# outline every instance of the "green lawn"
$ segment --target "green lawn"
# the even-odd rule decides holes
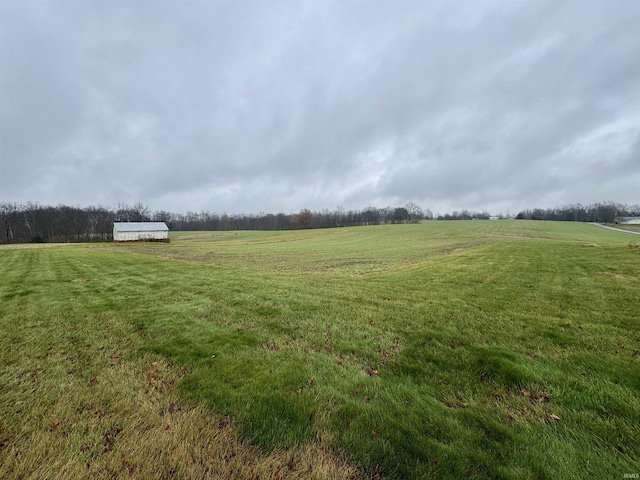
[[[100,456],[90,447],[106,438],[85,426],[67,428],[69,451],[38,452],[27,443],[63,416],[51,412],[60,397],[73,406],[76,397],[69,379],[79,376],[87,386],[114,364],[114,358],[158,358],[184,373],[176,380],[182,401],[209,406],[214,413],[232,418],[240,436],[268,452],[319,443],[359,467],[364,478],[379,472],[386,478],[617,478],[640,472],[640,241],[633,235],[609,231],[586,224],[522,221],[433,222],[416,225],[395,225],[287,232],[172,232],[171,244],[115,244],[0,248],[0,352],[2,388],[0,395],[0,465],[9,462],[27,478],[35,463],[85,455],[88,465]],[[124,430],[132,411],[114,406],[112,424]],[[113,381],[102,394],[121,388]],[[89,386],[81,401],[91,403]]]

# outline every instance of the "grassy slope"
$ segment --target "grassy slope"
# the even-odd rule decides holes
[[[117,252],[105,252],[91,246],[72,246],[18,247],[0,248],[0,478],[15,479],[154,478],[242,479],[249,478],[350,478],[356,470],[340,461],[320,442],[264,452],[239,440],[235,423],[198,404],[179,398],[176,385],[190,370],[156,354],[140,351],[151,339],[143,328],[158,318],[172,316],[189,294],[182,286],[191,277],[191,269]]]
[[[146,351],[144,359],[159,358],[190,370],[179,383],[183,398],[204,402],[219,413],[236,417],[242,437],[260,445],[293,447],[309,441],[343,450],[370,474],[378,467],[386,477],[556,478],[613,477],[640,471],[638,437],[640,418],[640,312],[640,248],[629,248],[635,238],[585,225],[544,222],[431,222],[423,224],[296,232],[258,232],[174,234],[171,245],[132,245],[0,250],[3,308],[1,315],[3,381],[13,392],[2,396],[1,412],[14,420],[0,434],[6,438],[1,455],[6,455],[26,435],[38,435],[47,425],[46,409],[16,403],[32,389],[31,365],[73,370],[71,356],[108,359],[123,352]],[[87,360],[83,380],[104,374],[108,366]],[[90,428],[77,439],[91,446],[105,439],[108,429],[89,442]],[[33,419],[17,434],[16,421],[26,410]],[[120,430],[128,421],[128,412],[115,409]],[[131,368],[148,369],[149,362],[133,358]],[[47,389],[65,394],[70,388],[59,382]],[[64,329],[81,327],[82,338]],[[101,458],[98,452],[84,451],[90,459]],[[55,373],[36,370],[35,379]]]

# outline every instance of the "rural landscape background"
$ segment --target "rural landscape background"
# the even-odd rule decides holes
[[[298,213],[220,214],[203,211],[199,212],[175,213],[163,211],[152,211],[141,203],[130,206],[123,204],[112,207],[93,206],[83,208],[64,205],[44,206],[31,202],[20,204],[13,202],[0,202],[0,243],[27,243],[103,241],[113,239],[113,222],[143,222],[148,221],[165,222],[171,231],[283,230],[411,223],[417,223],[423,220],[478,220],[517,219],[614,223],[618,217],[640,216],[640,205],[628,205],[612,202],[601,202],[590,205],[575,204],[566,206],[546,209],[537,208],[524,210],[517,213],[492,215],[488,211],[480,212],[465,210],[442,214],[435,214],[429,209],[424,209],[413,202],[408,202],[405,206],[380,208],[370,207],[360,210],[346,210],[342,206],[332,211],[325,209],[313,212],[308,209],[301,209]]]
[[[45,479],[530,479],[639,478],[640,472],[640,238],[638,225],[618,225],[623,231],[608,230],[619,217],[640,217],[640,0],[297,0],[164,0],[158,1],[0,0],[0,479]],[[167,222],[170,243],[113,243],[114,222]]]
[[[116,244],[112,243],[4,245],[0,249],[0,352],[2,392],[0,396],[0,477],[9,478],[617,478],[639,472],[640,363],[640,243],[634,235],[601,229],[587,223],[519,220],[489,221],[433,221],[419,223],[286,231],[171,232],[171,244]]]

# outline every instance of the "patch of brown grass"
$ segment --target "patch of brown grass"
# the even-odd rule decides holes
[[[600,272],[601,275],[612,277],[618,279],[618,280],[633,281],[637,280],[636,278],[630,275],[623,274],[615,272]]]
[[[186,371],[166,362],[148,357],[128,360],[111,355],[109,366],[99,371],[97,375],[69,374],[62,385],[40,382],[37,393],[27,389],[34,382],[25,374],[16,379],[16,395],[10,399],[13,421],[4,418],[0,431],[0,479],[43,479],[127,478],[136,479],[188,478],[207,479],[288,479],[353,478],[358,476],[355,468],[345,463],[326,446],[322,439],[290,449],[266,452],[239,440],[233,421],[215,414],[202,405],[184,402],[177,397],[176,383]],[[21,410],[30,414],[20,419]]]
[[[542,390],[536,390],[518,389],[511,387],[502,389],[493,394],[493,402],[495,410],[499,412],[503,417],[509,421],[518,423],[522,422],[531,423],[552,423],[561,419],[554,411],[550,395],[546,392]]]

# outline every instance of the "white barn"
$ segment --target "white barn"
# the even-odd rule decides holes
[[[169,229],[164,222],[114,222],[113,233],[114,242],[169,242],[168,234]]]
[[[640,224],[640,217],[616,217],[615,219],[615,223],[618,224]]]

